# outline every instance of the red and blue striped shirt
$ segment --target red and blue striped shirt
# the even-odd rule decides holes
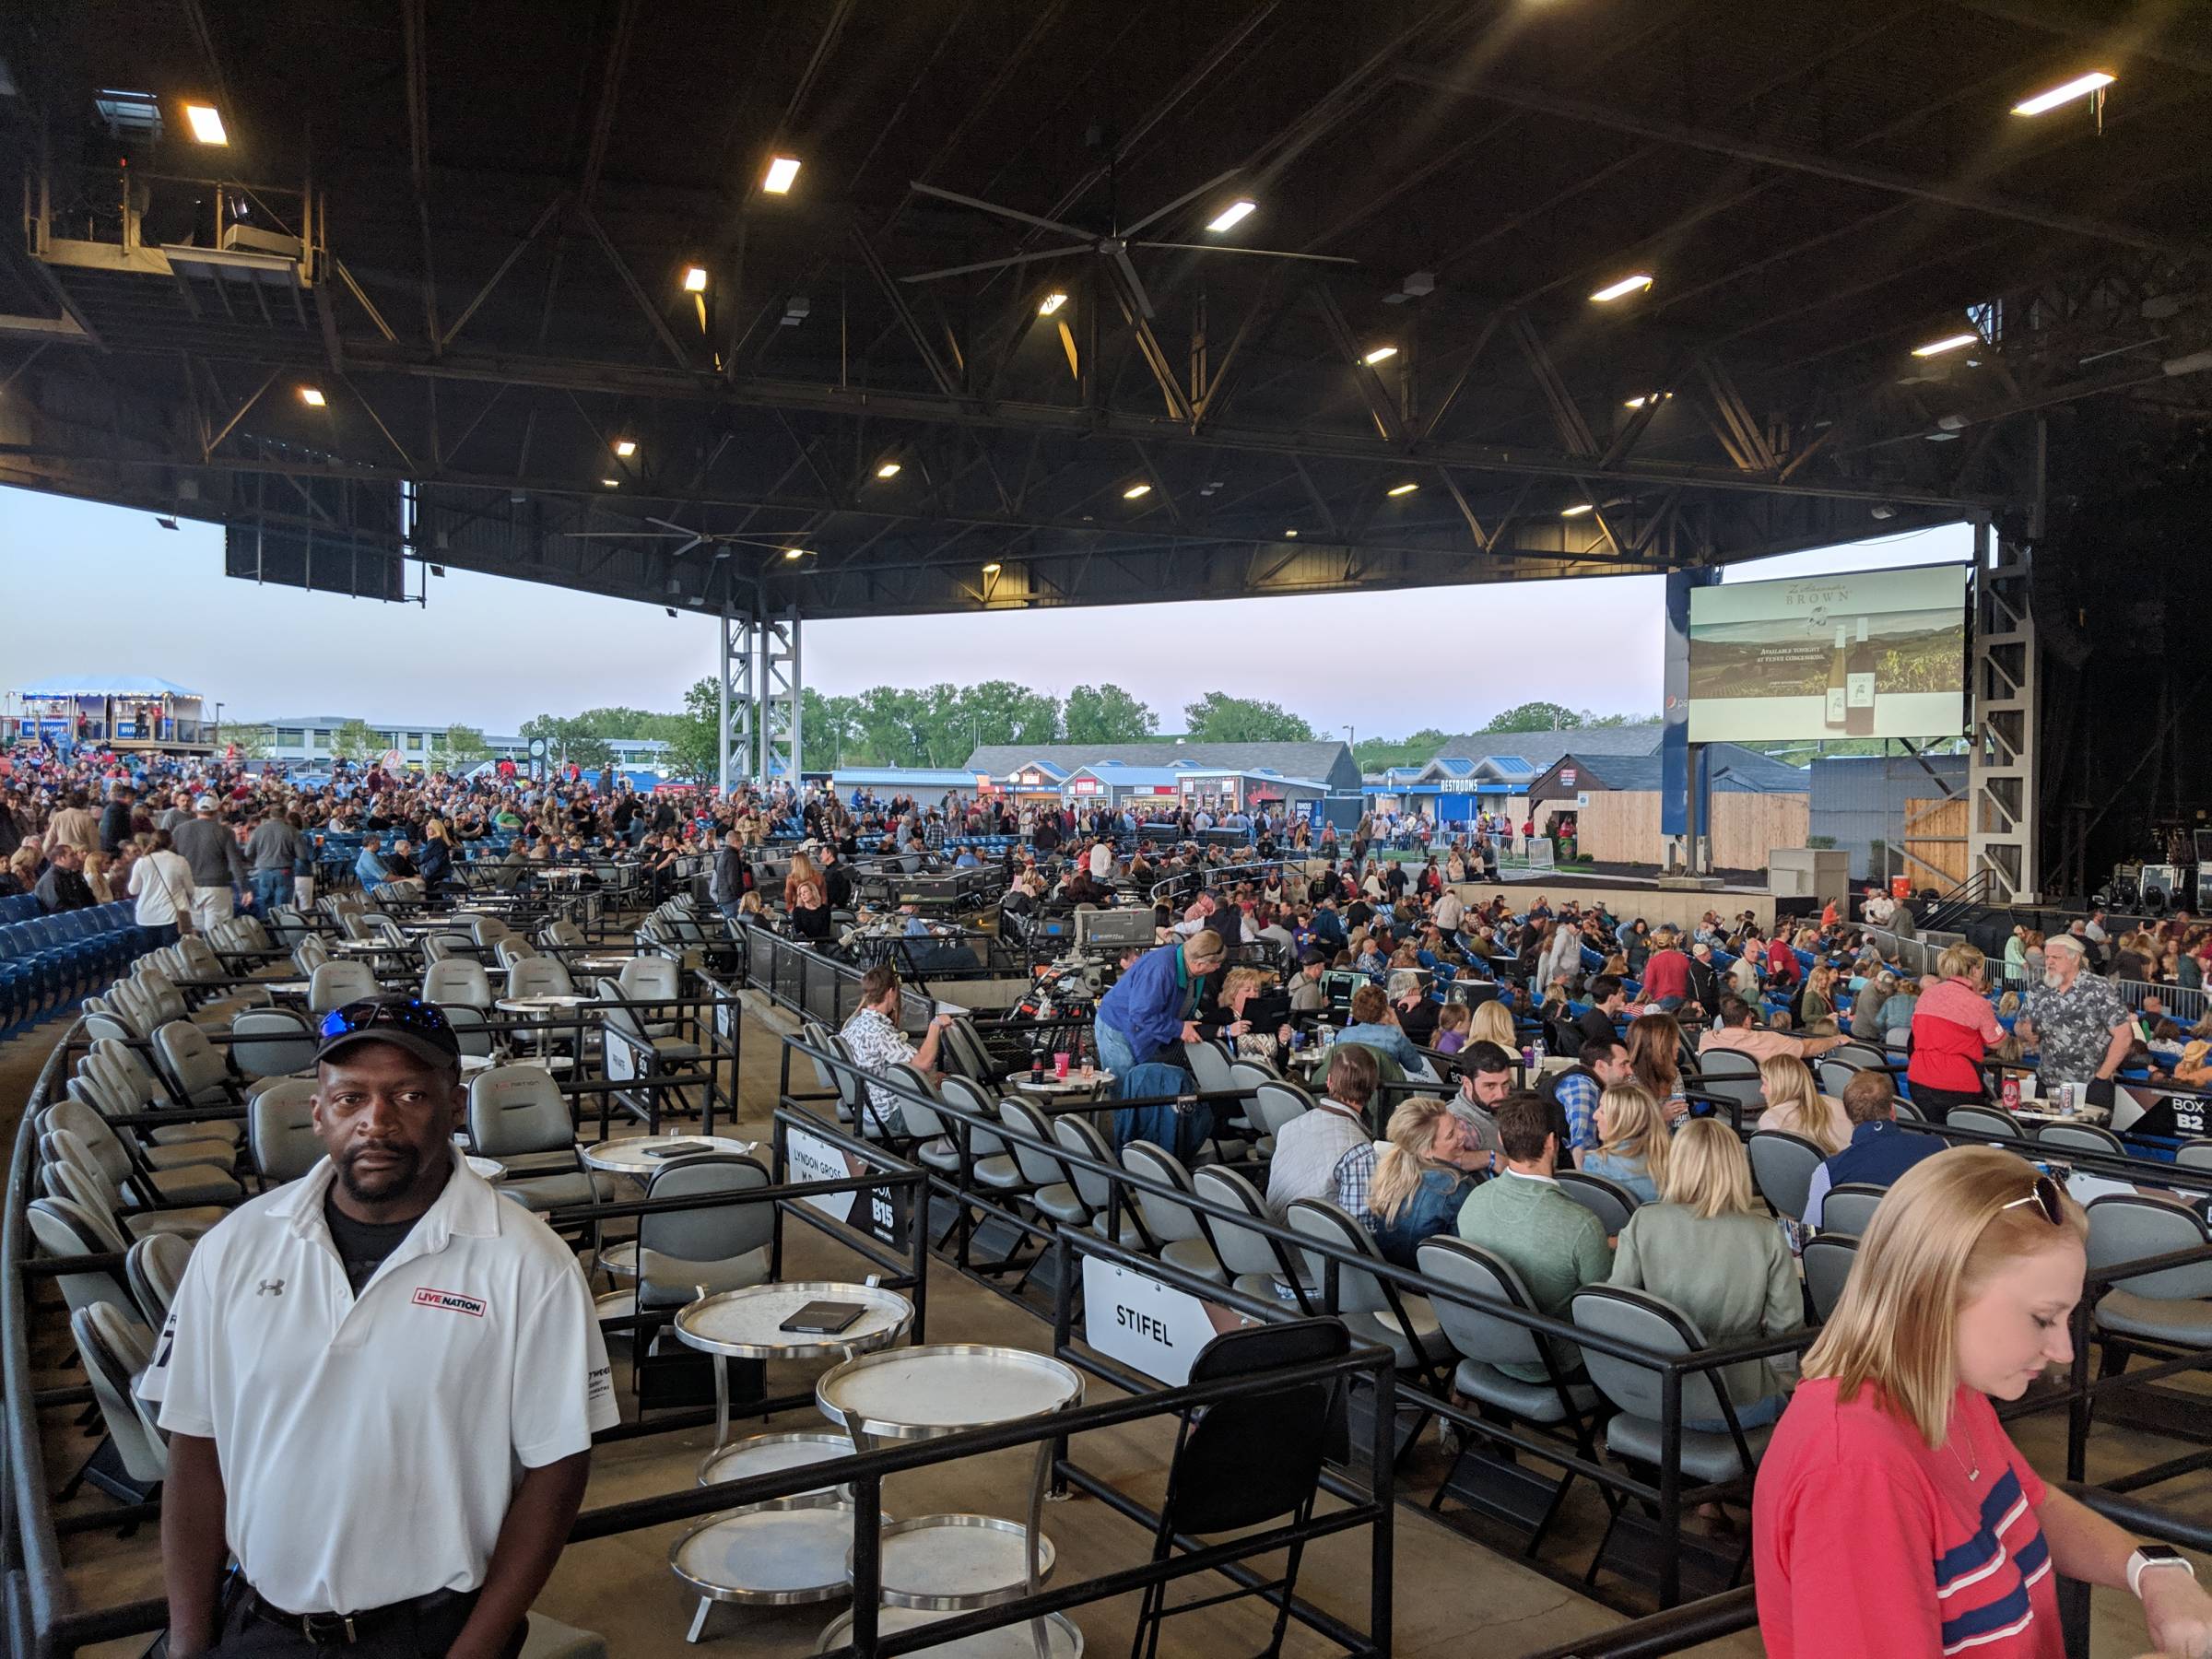
[[[2009,1441],[1986,1397],[1962,1386],[1954,1399],[1949,1443],[1930,1449],[1909,1420],[1881,1405],[1876,1389],[1842,1404],[1834,1379],[1804,1382],[1779,1424],[1758,1476],[1754,1505],[1755,1576],[1762,1639],[1772,1659],[1903,1659],[1967,1653],[1977,1659],[2064,1659],[2052,1563],[2038,1516],[2046,1488]]]

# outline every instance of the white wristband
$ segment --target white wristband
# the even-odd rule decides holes
[[[2195,1576],[2194,1564],[2177,1554],[2163,1553],[2152,1555],[2138,1547],[2129,1557],[2126,1565],[2127,1584],[2131,1594],[2140,1600],[2142,1593],[2141,1581],[2146,1572],[2160,1570],[2177,1569],[2189,1574],[2193,1581]]]

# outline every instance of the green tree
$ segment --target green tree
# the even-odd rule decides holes
[[[1557,702],[1531,701],[1508,709],[1495,715],[1481,730],[1488,733],[1526,733],[1579,728],[1584,724],[1583,715]]]
[[[492,752],[485,735],[480,729],[463,724],[453,724],[448,727],[435,753],[434,769],[456,773],[467,771],[491,759]]]
[[[236,724],[223,725],[220,735],[225,745],[235,747],[241,759],[267,759],[275,745],[274,729],[269,725],[259,724]]]
[[[801,688],[803,739],[808,770],[822,770],[842,765],[866,765],[875,762],[859,718],[860,699],[843,695],[826,695],[812,688]]]
[[[1153,711],[1118,685],[1106,683],[1097,686],[1078,685],[1067,695],[1064,713],[1065,738],[1071,743],[1112,744],[1142,741],[1158,735],[1159,718]]]
[[[1645,713],[1615,712],[1603,715],[1592,715],[1589,711],[1583,711],[1583,726],[1591,729],[1605,729],[1660,723],[1664,717],[1657,712]]]
[[[368,760],[381,755],[386,746],[364,722],[358,719],[345,721],[333,735],[332,755],[335,759],[356,762]]]
[[[931,765],[931,740],[935,735],[935,722],[930,712],[929,699],[941,690],[949,701],[954,689],[947,685],[924,692],[887,686],[869,687],[857,697],[856,720],[877,763],[887,766],[910,767]]]
[[[699,680],[686,690],[684,713],[667,718],[665,730],[655,735],[670,745],[666,759],[670,771],[678,776],[699,781],[715,781],[719,775],[719,687],[712,676]]]
[[[939,764],[958,765],[979,745],[1041,744],[1054,741],[1059,729],[1061,712],[1057,698],[1008,681],[995,679],[960,689],[949,715],[948,747],[959,751]]]
[[[1424,728],[1401,740],[1375,737],[1361,740],[1354,748],[1355,759],[1363,772],[1378,771],[1391,768],[1418,767],[1426,764],[1450,739],[1449,735],[1437,728]]]
[[[1273,702],[1235,697],[1213,690],[1185,706],[1189,737],[1198,741],[1224,742],[1313,741],[1315,735],[1308,722]]]

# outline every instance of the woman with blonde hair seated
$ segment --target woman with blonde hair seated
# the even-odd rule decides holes
[[[2018,1401],[2046,1369],[2072,1362],[2071,1318],[2084,1290],[2088,1223],[2082,1208],[2033,1167],[1998,1147],[1957,1147],[1917,1163],[1896,1182],[1874,1214],[1836,1309],[1802,1362],[1802,1380],[1766,1451],[1757,1477],[1753,1512],[1754,1580],[1766,1651],[1778,1656],[1930,1654],[2054,1655],[2063,1652],[2056,1581],[2128,1590],[2142,1602],[2149,1647],[2164,1654],[2203,1653],[2212,1634],[2212,1602],[2176,1556],[2139,1549],[2126,1533],[2042,1480],[2012,1443],[1992,1401]]]
[[[1803,1061],[1792,1056],[1773,1056],[1760,1063],[1759,1073],[1761,1090],[1767,1104],[1754,1126],[1758,1131],[1779,1131],[1797,1135],[1818,1146],[1826,1156],[1833,1156],[1850,1142],[1851,1124],[1840,1101],[1818,1091],[1811,1072]]]
[[[1578,1166],[1585,1172],[1613,1181],[1644,1203],[1656,1202],[1669,1164],[1671,1135],[1664,1112],[1655,1095],[1637,1083],[1625,1083],[1604,1090],[1594,1116],[1599,1145],[1582,1153]]]
[[[1478,1041],[1491,1041],[1511,1052],[1519,1047],[1512,1015],[1502,1002],[1493,999],[1476,1006],[1471,1014],[1466,1043],[1470,1045]]]
[[[1461,1206],[1477,1181],[1471,1170],[1488,1167],[1488,1154],[1477,1147],[1443,1100],[1424,1096],[1406,1100],[1391,1114],[1384,1142],[1354,1147],[1339,1160],[1335,1172],[1337,1204],[1361,1219],[1374,1235],[1382,1253],[1393,1263],[1412,1268],[1420,1241],[1453,1230]]]
[[[1611,1284],[1647,1290],[1676,1306],[1690,1318],[1709,1345],[1716,1347],[1792,1333],[1802,1325],[1803,1300],[1796,1271],[1782,1231],[1754,1194],[1747,1156],[1736,1133],[1717,1118],[1689,1122],[1674,1136],[1656,1201],[1639,1206],[1618,1237]],[[1786,1382],[1773,1360],[1747,1360],[1712,1374],[1724,1387],[1739,1425],[1748,1430],[1775,1422],[1787,1402]],[[1728,1432],[1725,1419],[1685,1419],[1685,1428],[1704,1432]]]

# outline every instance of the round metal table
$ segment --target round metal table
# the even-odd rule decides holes
[[[967,1343],[888,1349],[850,1359],[817,1381],[816,1402],[826,1416],[844,1428],[861,1453],[880,1441],[935,1438],[967,1430],[1053,1415],[1081,1404],[1082,1376],[1060,1359],[1024,1349]],[[929,1516],[901,1527],[899,1571],[912,1583],[894,1584],[888,1543],[883,1560],[883,1594],[934,1608],[980,1606],[1037,1591],[1050,1564],[1041,1523],[1053,1455],[1053,1441],[1038,1441],[1026,1524],[1015,1540],[1012,1524],[974,1516]],[[1054,1638],[1048,1619],[1028,1621],[1036,1659],[1049,1659]]]
[[[716,1388],[716,1442],[699,1468],[700,1484],[823,1459],[829,1436],[762,1436],[730,1444],[727,1358],[761,1359],[835,1357],[847,1361],[898,1341],[912,1324],[912,1305],[903,1295],[872,1286],[818,1281],[761,1285],[701,1298],[677,1312],[673,1325],[678,1340],[712,1357]],[[845,1494],[825,1489],[737,1511],[689,1530],[670,1551],[671,1570],[701,1595],[686,1640],[700,1641],[716,1602],[781,1605],[834,1598],[848,1587],[841,1567],[832,1583],[822,1556],[798,1553],[828,1549],[828,1559],[842,1563],[851,1546],[852,1505]],[[844,1330],[831,1335],[782,1331],[782,1322],[817,1299],[860,1302],[869,1310]]]
[[[847,1362],[888,1347],[904,1336],[913,1319],[913,1305],[903,1294],[877,1287],[832,1281],[800,1281],[748,1287],[697,1300],[677,1312],[673,1326],[678,1340],[711,1356],[748,1359],[835,1358]],[[836,1333],[796,1333],[781,1329],[782,1324],[815,1300],[860,1303],[869,1310],[843,1330]],[[728,1442],[727,1368],[716,1363],[717,1400],[716,1438],[710,1463]]]
[[[716,1135],[671,1134],[659,1135],[625,1137],[579,1145],[580,1155],[589,1168],[648,1182],[655,1171],[692,1159],[712,1156],[747,1157],[760,1148],[758,1142]]]
[[[1058,1078],[1049,1075],[1038,1081],[1016,1075],[1015,1087],[1022,1092],[1047,1097],[1074,1097],[1096,1096],[1112,1088],[1117,1074],[1102,1069],[1095,1069],[1088,1075],[1072,1069],[1065,1078]]]
[[[1034,1636],[1021,1624],[1006,1625],[965,1639],[930,1646],[916,1652],[940,1654],[948,1659],[1082,1659],[1086,1643],[1081,1630],[1065,1614],[1056,1613],[1030,1625],[1045,1627],[1041,1636]],[[880,1636],[903,1632],[947,1617],[947,1613],[887,1606],[878,1612],[877,1629]],[[849,1610],[834,1618],[819,1637],[815,1651],[818,1653],[847,1646],[851,1641],[853,1615]]]

